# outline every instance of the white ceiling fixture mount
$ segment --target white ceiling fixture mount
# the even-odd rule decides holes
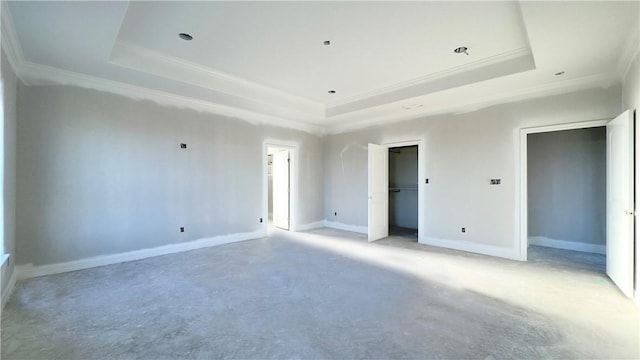
[[[459,54],[461,53],[465,53],[463,54],[469,55],[467,47],[461,46],[463,47],[459,47],[455,49],[454,48],[454,52]]]

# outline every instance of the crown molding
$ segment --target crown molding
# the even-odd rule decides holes
[[[214,103],[207,101],[138,86],[79,73],[30,62],[26,62],[19,66],[19,73],[21,78],[34,85],[70,85],[117,94],[136,100],[149,100],[161,105],[166,105],[221,115],[240,119],[256,125],[266,125],[279,126],[299,130],[318,135],[323,135],[325,131],[322,127],[238,108]]]
[[[0,42],[2,48],[5,52],[9,63],[16,75],[20,66],[20,65],[25,62],[23,52],[16,33],[14,24],[9,10],[7,1],[0,1],[0,10],[1,34],[2,34]]]
[[[146,54],[175,68],[189,71],[192,75],[205,73],[208,78],[220,79],[233,89],[228,92],[234,92],[241,88],[260,94],[257,100],[286,115],[278,116],[157,90],[26,61],[14,27],[7,1],[0,1],[2,38],[1,45],[11,66],[19,79],[27,85],[42,85],[57,84],[70,85],[118,94],[129,98],[150,100],[158,104],[191,109],[240,119],[250,123],[284,127],[303,131],[321,136],[359,130],[364,128],[441,114],[469,112],[495,105],[554,95],[591,88],[607,87],[623,78],[640,51],[638,31],[632,32],[627,41],[613,73],[600,74],[530,87],[513,91],[484,94],[482,98],[475,97],[467,102],[458,102],[454,105],[437,105],[427,106],[408,112],[399,110],[390,114],[380,115],[376,112],[377,106],[333,116],[318,113],[319,103],[257,84],[174,58]],[[459,67],[454,68],[382,89],[358,95],[364,98],[414,85],[418,85],[452,75],[531,54],[530,48],[522,48]],[[124,66],[121,61],[112,56],[112,63]],[[253,100],[245,93],[238,97],[247,100]],[[359,97],[352,97],[344,101],[356,101]],[[307,123],[291,119],[307,119]],[[205,88],[214,89],[210,86],[195,85]]]
[[[170,56],[133,44],[118,39],[113,47],[110,59],[112,64],[163,77],[195,86],[212,90],[262,103],[289,109],[298,112],[300,117],[308,118],[312,121],[319,121],[325,117],[325,108],[324,104],[314,101],[222,72],[178,58]]]
[[[616,65],[616,71],[620,79],[623,81],[631,66],[634,61],[638,56],[640,51],[640,25],[636,24],[637,25],[635,31],[632,31],[628,37],[627,40]]]
[[[491,65],[498,64],[503,62],[520,58],[527,56],[533,56],[529,47],[524,47],[482,59],[466,64],[450,68],[407,81],[398,83],[385,87],[362,93],[354,96],[343,98],[337,101],[331,102],[326,106],[329,108],[340,106],[378,96],[403,89],[420,85],[461,73],[476,70]]]
[[[471,63],[424,76],[416,80],[377,90],[367,93],[366,97],[359,100],[350,99],[347,103],[327,108],[327,117],[337,116],[412,98],[493,79],[535,69],[535,64],[529,48],[521,48],[516,50],[482,59]]]
[[[461,114],[480,110],[491,106],[556,95],[594,88],[606,88],[617,82],[617,75],[613,73],[605,73],[572,79],[515,90],[488,94],[481,98],[474,97],[472,101],[458,102],[454,105],[437,105],[429,107],[421,107],[418,112],[412,110],[409,114],[403,115],[396,113],[376,117],[374,113],[366,112],[359,113],[355,116],[338,116],[332,119],[333,124],[326,126],[326,134],[330,135],[356,131],[371,127],[443,114]]]
[[[26,60],[17,36],[7,1],[0,1],[0,8],[2,39],[1,45],[13,70],[18,78],[26,85],[50,85],[54,84],[69,85],[117,94],[134,99],[143,99],[152,101],[160,105],[166,105],[183,108],[237,118],[255,124],[278,126],[299,130],[318,135],[324,135],[324,128],[317,125],[216,103],[134,85],[35,63]],[[292,109],[284,107],[290,114],[290,118],[310,118],[299,111],[291,111]],[[320,116],[312,116],[311,120],[318,121],[324,119],[324,106]],[[306,106],[311,106],[302,100],[289,98],[290,103],[295,101]],[[280,93],[274,96],[285,96]]]

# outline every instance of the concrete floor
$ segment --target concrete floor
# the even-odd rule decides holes
[[[394,358],[425,359],[583,359],[640,358],[638,312],[633,302],[623,296],[602,272],[603,256],[530,248],[531,262],[523,263],[425,246],[398,237],[369,244],[363,235],[328,229],[320,229],[304,233],[274,232],[267,238],[29,280],[19,283],[2,316],[2,359],[104,359],[227,358],[260,359],[272,358],[327,359]]]

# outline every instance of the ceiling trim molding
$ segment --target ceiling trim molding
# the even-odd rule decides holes
[[[421,108],[419,112],[413,111],[405,115],[396,113],[372,118],[369,114],[361,113],[356,116],[366,119],[359,121],[344,121],[340,115],[332,119],[333,123],[326,126],[326,134],[331,135],[361,130],[366,128],[422,118],[444,114],[462,114],[480,110],[492,106],[557,95],[595,88],[607,88],[617,81],[616,73],[606,73],[573,79],[506,92],[489,94],[480,99],[457,104],[452,106],[440,106]]]
[[[616,69],[618,74],[622,81],[623,81],[631,66],[640,51],[640,26],[637,26],[636,30],[631,32],[625,43],[617,63]]]
[[[213,69],[205,66],[167,55],[130,43],[118,40],[115,44],[111,53],[110,62],[115,65],[125,67],[178,81],[192,85],[213,90],[267,104],[288,108],[317,119],[324,118],[325,114],[325,105],[299,96],[222,72]]]
[[[384,95],[388,93],[403,89],[420,85],[461,73],[467,72],[491,65],[498,64],[503,62],[528,56],[532,56],[531,48],[524,47],[478,60],[473,62],[430,74],[404,82],[398,83],[385,87],[362,93],[354,96],[343,98],[337,101],[327,104],[327,108],[331,108],[374,97]]]
[[[2,34],[1,45],[13,70],[18,78],[26,85],[38,85],[55,84],[70,85],[122,95],[134,99],[143,99],[152,101],[158,104],[190,109],[225,116],[237,118],[253,124],[257,124],[277,126],[299,130],[318,135],[324,135],[324,128],[319,126],[229,106],[218,104],[212,102],[133,85],[125,83],[66,70],[27,61],[17,36],[7,1],[0,1],[1,28]],[[321,117],[324,118],[324,112]]]
[[[1,20],[0,18],[1,26],[1,31],[2,37],[0,41],[1,45],[4,50],[8,60],[16,75],[21,64],[25,62],[22,48],[18,40],[13,21],[8,6],[8,1],[1,1],[0,4],[1,8],[0,10]]]
[[[237,108],[188,97],[111,80],[29,62],[25,62],[19,66],[18,72],[21,79],[25,79],[32,85],[69,85],[122,95],[135,100],[141,99],[153,101],[158,104],[190,109],[240,119],[255,125],[264,125],[279,126],[299,130],[318,135],[323,135],[325,131],[322,127]]]

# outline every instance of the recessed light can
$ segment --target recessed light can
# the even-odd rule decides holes
[[[189,41],[193,39],[193,36],[187,33],[181,33],[180,32],[179,37],[184,40]]]

